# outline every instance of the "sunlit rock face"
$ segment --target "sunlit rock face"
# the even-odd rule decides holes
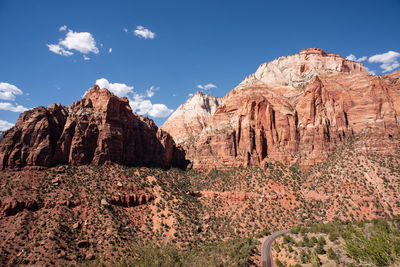
[[[185,158],[184,151],[177,148],[171,136],[157,127],[151,119],[139,116],[133,113],[127,98],[119,98],[106,89],[101,89],[96,85],[86,93],[83,99],[68,106],[53,104],[48,108],[40,107],[27,111],[21,114],[16,124],[11,130],[7,131],[0,143],[0,169],[11,168],[20,168],[26,166],[52,166],[60,164],[72,164],[72,165],[117,163],[132,166],[158,166],[162,167],[181,166],[185,165]]]
[[[200,127],[187,127],[183,130],[172,130],[174,125],[183,125],[182,121],[192,121],[197,115],[197,109],[189,113],[182,113],[177,116],[172,115],[163,127],[167,131],[184,147],[195,168],[218,168],[264,164],[267,159],[277,160],[285,164],[299,163],[303,165],[310,165],[326,159],[343,141],[346,137],[363,133],[372,136],[363,149],[368,149],[380,153],[394,153],[399,146],[393,147],[393,142],[385,142],[399,137],[400,87],[400,70],[388,75],[380,76],[371,76],[362,63],[350,61],[337,54],[327,53],[320,49],[310,48],[301,51],[297,54],[279,58],[270,62],[262,64],[255,73],[248,76],[235,88],[222,99],[215,112],[206,116],[205,123]]]

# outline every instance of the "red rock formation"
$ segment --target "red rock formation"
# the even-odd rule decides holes
[[[170,116],[160,128],[166,131],[173,136],[174,141],[179,145],[188,153],[193,154],[196,149],[195,145],[202,130],[207,127],[210,119],[222,102],[222,98],[211,96],[198,91],[185,103],[179,106],[177,110]],[[192,158],[196,155],[187,155],[188,158]]]
[[[151,119],[133,114],[127,98],[118,98],[106,89],[100,89],[97,85],[90,89],[82,100],[76,102],[69,106],[64,106],[53,104],[48,108],[41,107],[22,113],[15,126],[11,130],[7,131],[0,143],[0,169],[9,168],[18,168],[26,166],[52,166],[60,164],[67,164],[80,165],[92,163],[96,164],[113,163],[118,163],[131,166],[144,165],[167,167],[172,166],[183,166],[185,161],[184,152],[176,147],[174,142],[168,134],[157,127]]]
[[[170,116],[160,128],[174,136],[174,141],[178,144],[183,144],[192,143],[199,133],[208,125],[208,121],[215,112],[217,108],[221,105],[222,99],[221,97],[215,97],[198,91],[185,103],[179,106],[177,110]]]
[[[366,147],[377,152],[392,153],[400,146],[387,145],[386,139],[400,138],[400,71],[384,76],[372,76],[361,63],[347,60],[338,54],[326,53],[320,49],[313,48],[302,50],[299,54],[279,58],[271,62],[262,64],[255,73],[249,76],[222,99],[222,103],[201,131],[192,145],[182,144],[195,168],[203,168],[256,165],[262,164],[270,158],[288,164],[299,163],[303,165],[310,165],[326,159],[342,141],[344,137],[364,133],[373,136]],[[174,124],[173,120],[169,118],[169,124]],[[175,138],[173,130],[171,135]]]
[[[134,207],[139,205],[143,205],[153,200],[154,196],[147,194],[142,194],[130,193],[132,194],[124,195],[119,195],[111,197],[107,200],[111,205],[113,205],[125,207]]]

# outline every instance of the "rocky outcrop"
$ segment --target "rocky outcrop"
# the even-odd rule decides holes
[[[118,195],[110,197],[107,201],[112,205],[114,205],[128,208],[130,207],[134,207],[139,205],[143,205],[153,200],[154,200],[154,196],[148,194],[144,194],[130,193],[132,194],[122,195]]]
[[[21,114],[16,124],[11,130],[7,131],[3,139],[0,143],[0,169],[11,168],[20,168],[26,166],[51,166],[62,164],[82,165],[91,163],[96,164],[117,163],[132,166],[158,166],[165,167],[174,166],[183,167],[185,163],[184,151],[176,147],[172,138],[165,132],[157,127],[151,119],[133,114],[127,98],[118,98],[106,89],[100,89],[97,85],[88,91],[82,100],[76,102],[69,106],[64,106],[53,104],[48,108],[40,107],[30,110]]]
[[[303,50],[298,54],[280,58],[261,65],[255,73],[249,76],[223,98],[222,103],[207,121],[207,125],[199,132],[194,132],[197,137],[190,145],[183,144],[195,168],[217,168],[263,164],[269,159],[277,160],[285,164],[299,163],[303,165],[311,165],[325,159],[341,144],[345,137],[362,133],[367,133],[374,138],[365,146],[377,152],[393,153],[399,149],[399,145],[393,148],[393,141],[390,146],[385,140],[400,138],[400,71],[384,76],[372,76],[361,63],[349,61],[337,54],[327,53],[320,49],[313,48]],[[170,125],[174,124],[173,116],[167,121]],[[175,138],[176,133],[170,131],[171,135]]]
[[[0,202],[0,216],[11,216],[16,214],[24,210],[25,209],[31,211],[36,211],[42,207],[41,203],[39,203],[35,200],[22,201],[18,201],[14,199],[8,199],[1,201]]]
[[[0,131],[0,140],[3,138],[5,131]]]

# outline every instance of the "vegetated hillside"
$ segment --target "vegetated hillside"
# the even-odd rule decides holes
[[[400,158],[389,155],[375,154],[370,150],[354,150],[370,140],[366,134],[346,139],[343,145],[327,161],[303,172],[297,166],[286,167],[280,163],[271,161],[265,170],[258,167],[240,168],[202,172],[193,170],[140,168],[115,165],[60,166],[48,169],[26,168],[20,171],[0,171],[0,220],[1,264],[44,264],[48,263],[69,264],[88,262],[96,263],[128,260],[141,263],[140,255],[148,255],[153,250],[137,251],[153,245],[168,246],[173,243],[180,252],[172,250],[172,255],[178,254],[178,260],[190,258],[186,263],[193,263],[195,258],[213,254],[214,262],[258,262],[254,239],[245,239],[257,236],[266,227],[271,230],[286,229],[300,224],[336,220],[359,220],[398,215],[400,210],[399,196]],[[235,259],[242,247],[247,252]],[[225,246],[227,253],[218,253]]]
[[[400,219],[397,217],[393,219],[379,219],[367,220],[356,222],[338,222],[323,224],[315,224],[304,226],[300,226],[293,228],[289,234],[279,237],[274,243],[272,251],[276,266],[341,266],[398,266],[400,263]]]

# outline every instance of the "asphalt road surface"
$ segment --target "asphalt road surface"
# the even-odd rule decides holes
[[[271,251],[271,247],[275,239],[281,235],[289,232],[289,230],[283,230],[274,233],[266,237],[263,241],[261,247],[261,266],[264,267],[271,267],[274,265],[273,262]]]

